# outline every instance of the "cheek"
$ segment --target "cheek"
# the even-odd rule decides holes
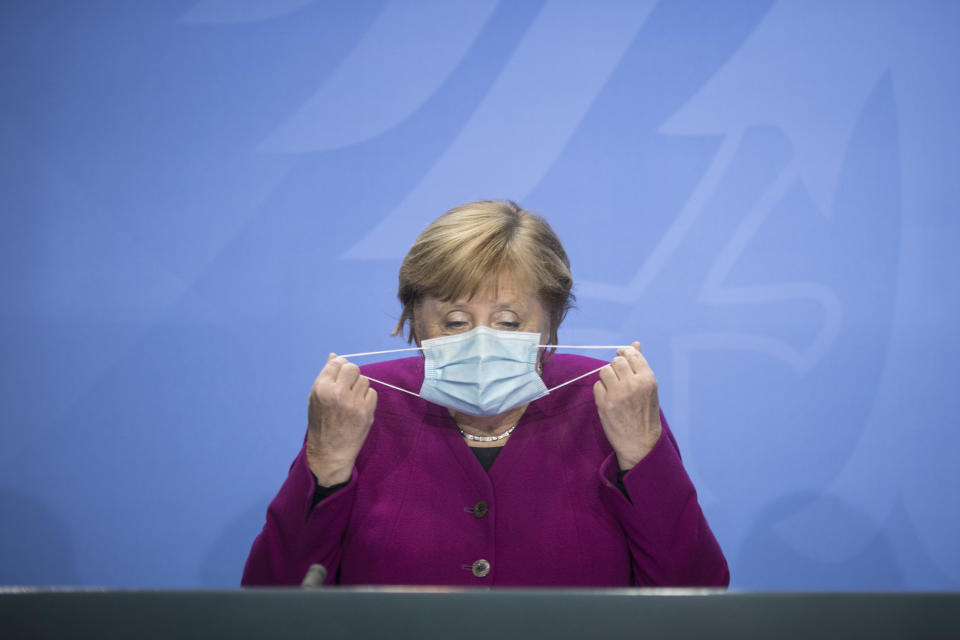
[[[421,319],[414,324],[416,336],[418,344],[423,340],[430,339],[441,335],[439,323],[426,321]]]
[[[423,319],[423,315],[420,309],[416,309],[411,319],[411,327],[412,327],[416,344],[419,346],[422,340],[429,338]]]
[[[540,332],[543,338],[542,344],[548,344],[550,341],[550,320],[548,314],[542,312],[541,316],[540,327]]]

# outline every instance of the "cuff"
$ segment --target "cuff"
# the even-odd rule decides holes
[[[658,441],[647,455],[631,469],[624,471],[619,470],[616,453],[610,453],[600,466],[601,481],[609,489],[605,493],[611,497],[614,505],[626,506],[631,503],[635,506],[648,505],[653,509],[664,503],[685,502],[693,488],[684,468],[679,454],[668,432],[664,429]],[[623,489],[619,489],[618,485],[622,485]]]
[[[320,484],[315,475],[314,476],[311,471],[314,481],[314,490],[312,502],[314,506],[323,500],[331,496],[349,484],[353,478],[343,482],[328,487]]]
[[[302,515],[303,520],[316,520],[321,511],[325,520],[333,516],[335,520],[340,520],[339,514],[350,514],[355,496],[358,478],[358,473],[355,467],[352,471],[350,480],[345,483],[328,488],[329,494],[324,496],[319,490],[316,479],[309,467],[306,458],[305,450],[301,450],[300,454],[294,462],[288,481],[295,487],[295,493],[298,497],[298,509]],[[344,527],[346,523],[346,515],[343,519]]]

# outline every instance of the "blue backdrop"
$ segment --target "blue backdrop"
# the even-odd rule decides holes
[[[405,346],[390,334],[399,312],[394,288],[400,259],[422,226],[452,205],[480,198],[511,198],[549,218],[570,251],[580,304],[560,331],[562,343],[641,343],[660,381],[661,397],[712,526],[730,561],[734,587],[749,589],[957,589],[960,585],[960,458],[957,318],[960,167],[960,3],[794,1],[689,2],[184,0],[163,2],[6,0],[0,9],[2,356],[2,446],[0,450],[0,583],[164,587],[235,585],[266,508],[302,441],[307,393],[327,354]]]

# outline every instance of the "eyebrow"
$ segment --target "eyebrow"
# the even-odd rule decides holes
[[[526,307],[519,301],[511,301],[499,303],[493,306],[493,311],[510,310],[526,311]],[[468,305],[466,303],[458,302],[456,303],[448,303],[451,305],[450,310],[465,310]]]

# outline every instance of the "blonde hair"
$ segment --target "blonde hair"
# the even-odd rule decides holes
[[[509,274],[534,289],[549,318],[550,344],[556,344],[558,328],[574,301],[569,260],[555,232],[543,218],[521,208],[513,201],[479,201],[458,206],[446,212],[429,225],[418,237],[404,259],[399,272],[398,297],[402,306],[402,312],[393,335],[402,333],[404,325],[408,324],[408,342],[417,341],[414,318],[415,307],[426,296],[448,301],[472,297],[485,287],[496,286],[502,275]]]

